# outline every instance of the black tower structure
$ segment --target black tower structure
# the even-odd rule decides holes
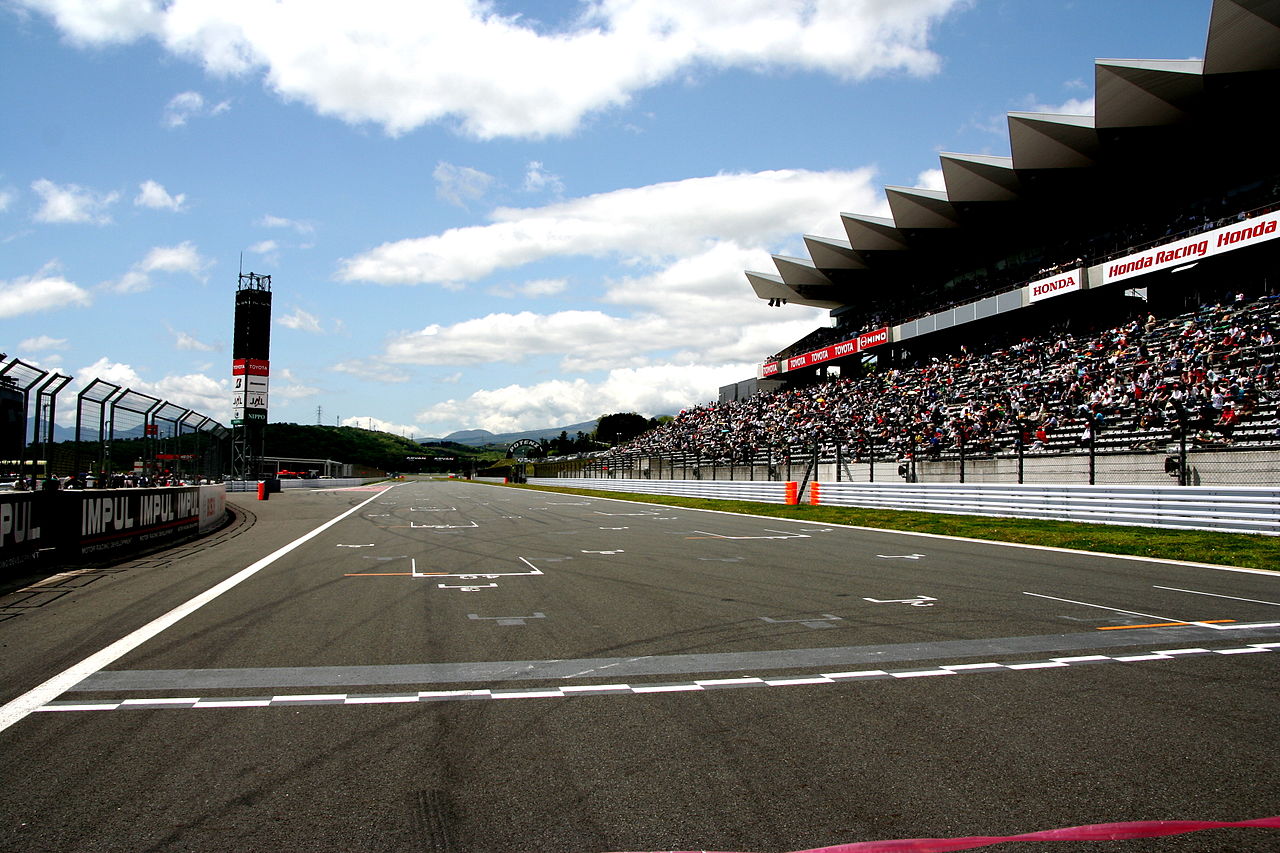
[[[242,480],[258,478],[260,472],[268,405],[271,302],[271,276],[242,272],[239,277],[235,303],[233,350],[232,472],[233,479]]]

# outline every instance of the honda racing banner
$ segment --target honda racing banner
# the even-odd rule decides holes
[[[1277,237],[1280,224],[1280,210],[1248,219],[1122,258],[1103,264],[1103,285],[1118,282],[1150,272],[1190,263],[1200,259],[1268,241]]]

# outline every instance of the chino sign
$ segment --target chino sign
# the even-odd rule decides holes
[[[876,330],[861,334],[856,337],[781,361],[769,362],[763,365],[760,378],[768,378],[781,372],[795,370],[817,365],[852,355],[889,342],[890,335],[887,326]]]

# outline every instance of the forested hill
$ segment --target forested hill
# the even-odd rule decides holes
[[[326,459],[384,471],[443,470],[450,467],[461,468],[461,464],[452,466],[443,458],[439,466],[406,461],[408,457],[451,457],[455,460],[490,459],[496,454],[479,452],[475,449],[456,444],[425,446],[413,440],[390,433],[348,427],[271,423],[265,430],[264,456],[306,459]]]

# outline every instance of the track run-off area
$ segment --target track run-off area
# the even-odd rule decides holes
[[[755,517],[474,483],[424,480],[346,490],[284,492],[263,503],[232,495],[233,526],[197,542],[109,568],[72,571],[0,597],[0,849],[30,851],[670,851],[794,851],[891,839],[1013,836],[1082,825],[1161,821],[1238,822],[1280,816],[1280,574]],[[1118,841],[1020,840],[993,849],[1191,851],[1278,849],[1280,829],[1195,827],[1205,831]]]

